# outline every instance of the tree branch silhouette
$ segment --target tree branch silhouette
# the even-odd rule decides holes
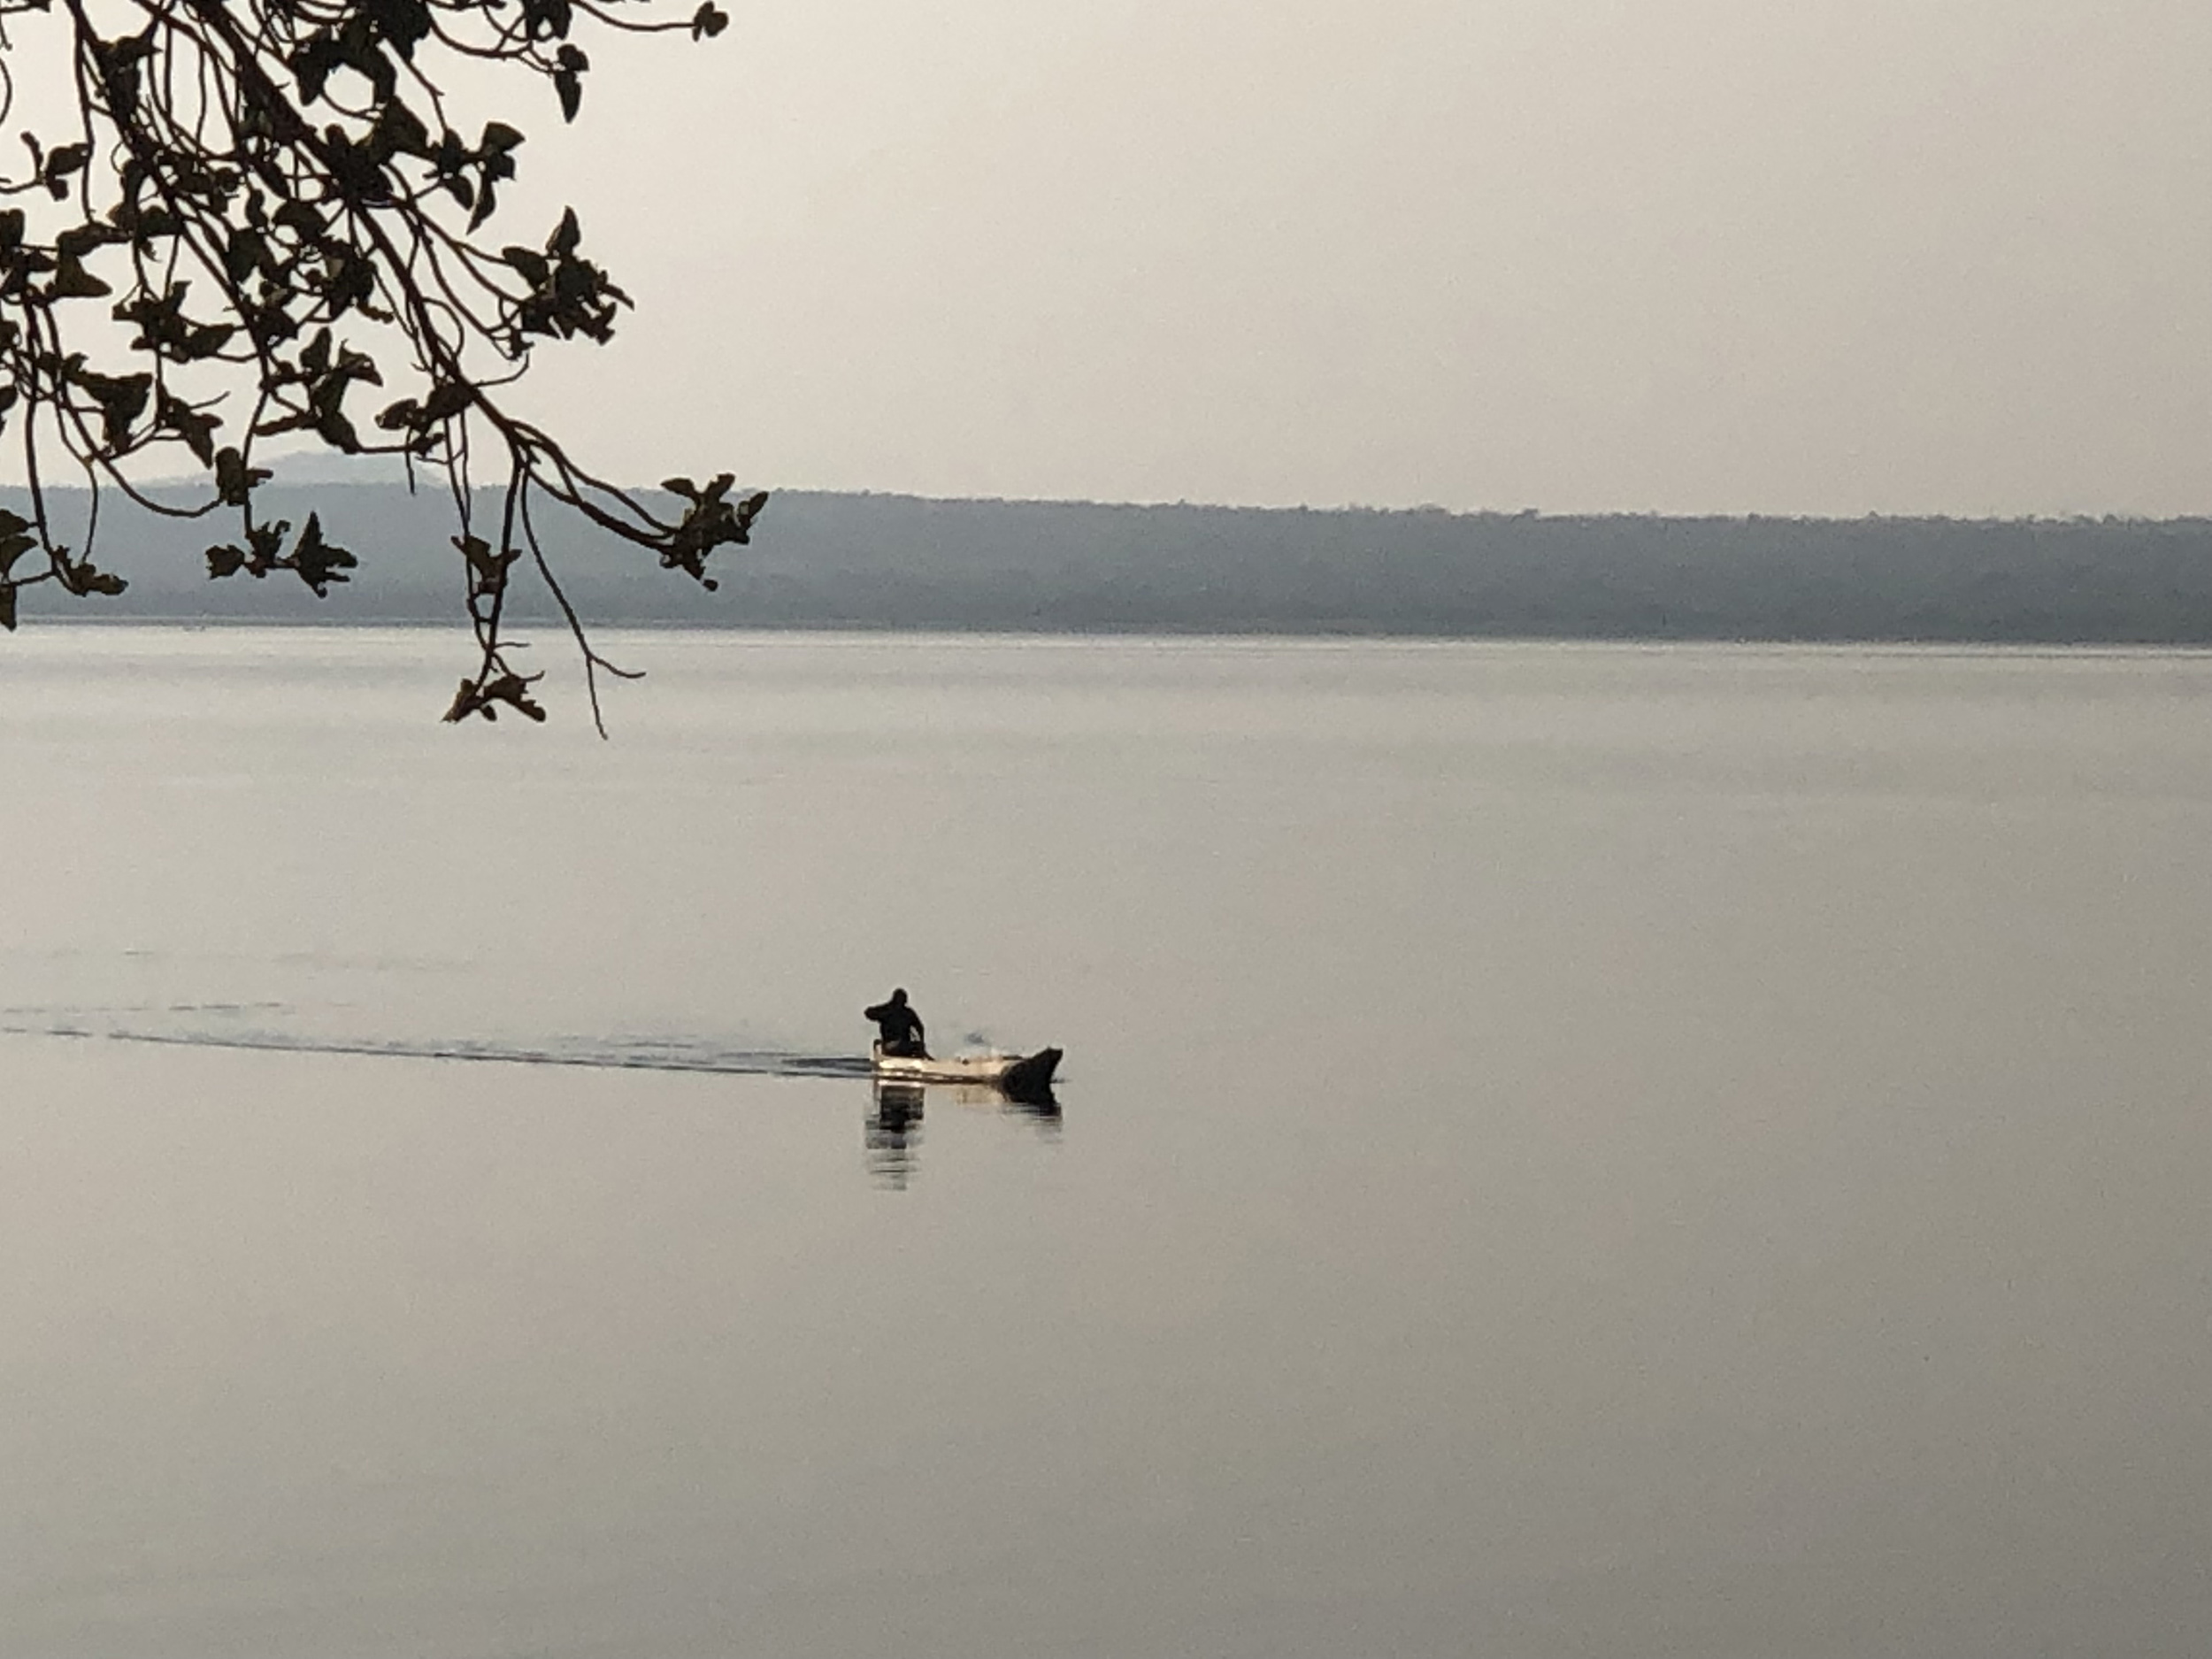
[[[511,574],[526,552],[576,638],[599,730],[598,672],[624,673],[595,651],[536,534],[533,502],[556,503],[712,589],[710,556],[749,538],[766,494],[733,495],[733,475],[664,480],[673,515],[579,465],[556,435],[515,412],[505,399],[544,341],[607,342],[629,297],[591,257],[572,209],[535,245],[495,243],[488,231],[525,134],[495,119],[469,138],[457,130],[441,78],[458,63],[497,65],[549,83],[565,121],[577,118],[591,60],[572,37],[584,25],[625,34],[720,35],[728,19],[711,0],[681,17],[643,0],[0,0],[0,125],[15,109],[12,19],[59,10],[77,120],[64,134],[20,134],[28,165],[0,180],[0,424],[18,425],[32,514],[0,511],[0,629],[16,626],[19,590],[46,582],[79,597],[121,593],[124,580],[93,561],[103,491],[113,489],[153,513],[229,522],[232,534],[205,549],[211,580],[289,572],[323,597],[358,565],[310,512],[301,526],[257,512],[257,444],[299,433],[342,454],[403,457],[411,488],[423,471],[440,475],[451,496],[476,657],[445,717],[546,716],[503,630]],[[82,549],[57,541],[49,501],[50,463],[81,478],[91,500]],[[142,488],[148,463],[188,456],[207,482],[200,498],[181,505]],[[479,522],[479,472],[504,480],[496,525]]]

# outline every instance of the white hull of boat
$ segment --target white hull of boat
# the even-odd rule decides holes
[[[887,1056],[878,1043],[871,1055],[875,1076],[887,1081],[933,1084],[976,1085],[1007,1090],[1043,1088],[1048,1086],[1062,1051],[1048,1048],[1030,1055],[988,1054],[942,1057]]]

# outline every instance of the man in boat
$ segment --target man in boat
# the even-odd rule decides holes
[[[882,1054],[887,1056],[926,1058],[924,1023],[909,1003],[905,989],[896,987],[887,1002],[865,1009],[864,1017],[878,1025]]]

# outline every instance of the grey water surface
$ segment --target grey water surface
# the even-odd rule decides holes
[[[546,729],[441,727],[464,644],[436,632],[53,628],[0,644],[0,1655],[2200,1655],[2212,1643],[2212,657],[2187,654],[637,634],[604,643],[649,679],[613,691],[603,745],[569,682]],[[1065,1046],[1056,1108],[872,1093],[859,1008],[906,985],[939,1045]]]

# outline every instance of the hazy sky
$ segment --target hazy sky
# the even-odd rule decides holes
[[[1114,498],[1829,512],[2212,511],[2212,5],[2194,0],[1100,0],[1075,7],[1011,0],[753,0],[713,48],[607,48],[579,133],[532,140],[642,308],[612,352],[548,354],[545,386],[618,472],[653,472],[668,458],[791,485]]]
[[[494,240],[537,240],[564,200],[584,211],[588,243],[640,302],[615,347],[546,352],[534,398],[603,470],[629,479],[728,468],[763,484],[1120,499],[1730,511],[2212,512],[2212,4],[2206,0],[726,0],[735,22],[718,42],[598,40],[582,123],[561,130],[548,90],[526,84],[500,111],[529,130],[523,191]]]

